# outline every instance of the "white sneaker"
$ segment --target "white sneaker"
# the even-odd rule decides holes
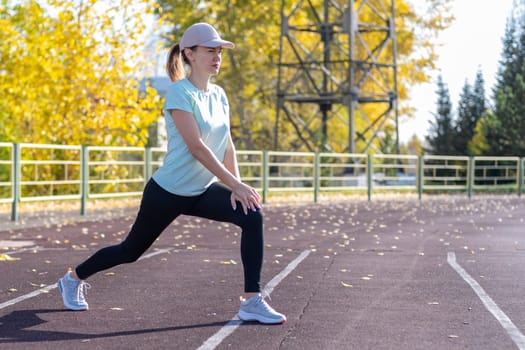
[[[268,324],[281,324],[286,322],[286,316],[274,310],[264,299],[261,295],[250,298],[250,299],[241,302],[240,309],[237,315],[240,320],[245,321],[257,321],[261,323]]]
[[[64,305],[71,310],[77,311],[88,310],[89,306],[85,299],[84,294],[91,287],[87,282],[81,281],[75,279],[70,276],[71,272],[68,271],[63,278],[59,279],[57,283],[58,288],[62,296]]]

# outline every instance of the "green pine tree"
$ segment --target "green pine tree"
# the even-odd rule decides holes
[[[525,155],[525,111],[525,16],[509,17],[503,41],[503,47],[496,85],[494,91],[494,108],[490,118],[484,129],[485,137],[489,147],[488,154],[498,156],[521,156]]]
[[[455,130],[456,133],[454,143],[456,154],[461,155],[472,155],[469,149],[469,144],[474,136],[476,127],[478,120],[485,115],[486,107],[486,102],[483,76],[481,70],[478,69],[476,76],[475,82],[473,87],[466,81],[463,88],[458,105],[458,117]]]
[[[438,155],[455,155],[455,148],[453,143],[455,132],[453,125],[453,117],[452,104],[448,87],[444,82],[442,76],[439,74],[437,84],[437,109],[434,115],[435,120],[430,122],[431,126],[426,139],[428,146],[425,150],[428,153]]]

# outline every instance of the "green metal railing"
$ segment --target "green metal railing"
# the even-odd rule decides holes
[[[460,157],[448,156],[376,155],[298,152],[254,151],[237,151],[238,163],[243,181],[260,191],[265,203],[271,193],[290,193],[303,192],[312,193],[314,202],[318,201],[320,192],[358,192],[367,193],[369,201],[376,192],[414,192],[421,200],[423,193],[444,192],[463,192],[470,198],[474,192],[485,191],[514,192],[521,196],[524,185],[525,158],[513,157]],[[92,199],[141,195],[143,187],[154,172],[163,163],[164,149],[157,148],[77,146],[0,143],[0,203],[12,203],[11,220],[17,220],[19,203],[33,201],[80,200],[82,216],[86,214],[87,200]]]
[[[9,143],[0,143],[0,203],[12,203],[14,196],[13,190],[14,188],[13,184],[15,179],[13,166],[14,162],[14,148],[13,144]]]

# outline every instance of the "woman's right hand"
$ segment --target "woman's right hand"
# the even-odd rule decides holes
[[[241,182],[240,181],[237,185],[232,188],[231,203],[233,210],[236,210],[237,206],[237,200],[242,205],[243,211],[246,215],[248,212],[248,210],[256,211],[256,210],[261,208],[260,197],[257,191],[253,188]]]

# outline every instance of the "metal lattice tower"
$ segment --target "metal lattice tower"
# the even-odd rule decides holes
[[[346,130],[348,145],[344,145],[347,152],[356,153],[356,141],[360,141],[360,153],[374,147],[373,141],[380,136],[384,126],[390,123],[395,126],[396,146],[398,150],[397,81],[396,44],[394,22],[394,0],[304,0],[290,1],[282,0],[281,13],[281,27],[277,100],[277,114],[275,126],[275,149],[322,151],[334,150],[334,142],[329,135]],[[280,135],[285,128],[293,128],[297,136],[285,145]],[[356,131],[356,120],[361,127]]]

